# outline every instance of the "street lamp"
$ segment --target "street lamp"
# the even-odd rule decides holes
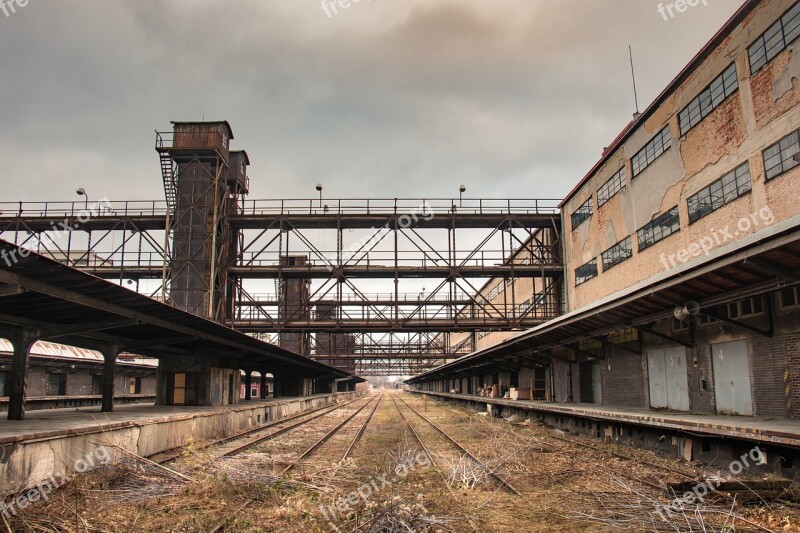
[[[466,190],[466,189],[465,185],[461,184],[459,188],[459,195],[460,201],[459,206],[462,207],[463,207],[463,194]]]
[[[323,187],[321,183],[318,183],[315,187],[319,194],[319,197],[320,207],[322,207],[322,193]]]
[[[85,198],[85,209],[88,210],[88,202],[89,200],[88,195],[85,189],[83,188],[79,188],[76,190],[76,194],[80,196],[84,196]]]

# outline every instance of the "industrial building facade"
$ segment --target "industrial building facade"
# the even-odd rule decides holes
[[[408,381],[421,390],[477,394],[487,387],[531,389],[532,399],[571,403],[591,403],[611,407],[666,410],[689,413],[786,418],[800,418],[800,304],[799,283],[800,215],[797,200],[800,189],[800,88],[797,81],[800,70],[800,4],[790,0],[748,1],[643,114],[638,114],[561,204],[565,271],[565,315],[510,339],[497,343]]]

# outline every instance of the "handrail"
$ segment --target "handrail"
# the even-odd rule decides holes
[[[539,214],[558,215],[560,199],[475,199],[425,198],[386,199],[376,198],[344,198],[337,199],[303,199],[278,199],[244,200],[234,216],[321,215],[397,215],[419,220],[444,215],[458,215]],[[92,211],[93,206],[98,206],[101,199],[87,201],[0,202],[0,218],[29,216],[50,217],[74,217],[90,210],[94,216],[164,216],[168,208],[165,200],[102,201],[102,212]]]

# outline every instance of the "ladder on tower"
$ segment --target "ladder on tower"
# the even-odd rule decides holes
[[[175,175],[173,162],[169,152],[160,152],[160,158],[162,174],[167,205],[167,209],[170,215],[174,215],[177,203],[177,189],[175,181]]]

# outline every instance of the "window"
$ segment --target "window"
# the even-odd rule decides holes
[[[633,256],[632,247],[632,242],[631,237],[628,237],[622,241],[621,241],[602,253],[603,270],[605,271]]]
[[[743,318],[761,315],[764,313],[764,302],[762,297],[759,296],[746,299],[738,302],[738,306],[739,316]]]
[[[689,197],[687,201],[690,225],[691,224],[747,193],[751,191],[751,180],[749,162],[746,162],[700,191]]]
[[[259,395],[259,389],[255,387],[251,387],[251,397],[258,397]]]
[[[0,372],[0,397],[9,396],[10,382],[10,377],[9,379],[10,373],[8,372]]]
[[[701,315],[703,314],[699,315],[699,322],[700,326],[706,326],[716,324],[719,322],[716,318],[706,315]]]
[[[672,321],[673,321],[672,328],[673,332],[685,331],[689,329],[689,324],[676,318],[673,318]]]
[[[660,215],[637,231],[638,243],[638,248],[640,252],[680,230],[679,212],[677,205],[676,207]]]
[[[634,328],[625,328],[609,333],[607,340],[610,342],[618,344],[624,344],[624,343],[637,341],[639,338],[638,330]]]
[[[786,287],[780,291],[780,306],[782,310],[793,308],[800,306],[800,292],[797,286],[793,287]]]
[[[66,374],[54,373],[50,373],[48,376],[48,396],[61,396],[66,395]]]
[[[593,212],[593,207],[592,198],[590,197],[587,201],[578,208],[571,216],[572,228],[574,229],[578,227],[581,223],[590,218]]]
[[[784,173],[798,165],[794,157],[800,150],[800,142],[798,137],[798,131],[794,131],[763,151],[763,157],[767,181]]]
[[[771,26],[748,47],[748,52],[751,76],[756,73],[777,55],[800,34],[800,3],[796,3],[778,20]]]
[[[598,273],[597,268],[597,260],[596,258],[577,268],[575,272],[576,278],[575,285],[579,285],[597,276]]]
[[[500,283],[490,290],[486,298],[487,302],[492,302],[496,298],[504,291],[505,284],[502,280]]]
[[[698,124],[726,99],[734,93],[738,88],[738,84],[737,73],[735,63],[732,63],[725,71],[712,81],[710,85],[706,88],[679,113],[680,135],[684,135],[690,130]]]
[[[669,126],[666,126],[647,143],[632,159],[632,166],[633,178],[641,173],[671,146],[671,136]]]
[[[624,166],[618,171],[598,189],[597,194],[598,207],[602,206],[622,189],[625,187],[626,173],[625,167]]]

